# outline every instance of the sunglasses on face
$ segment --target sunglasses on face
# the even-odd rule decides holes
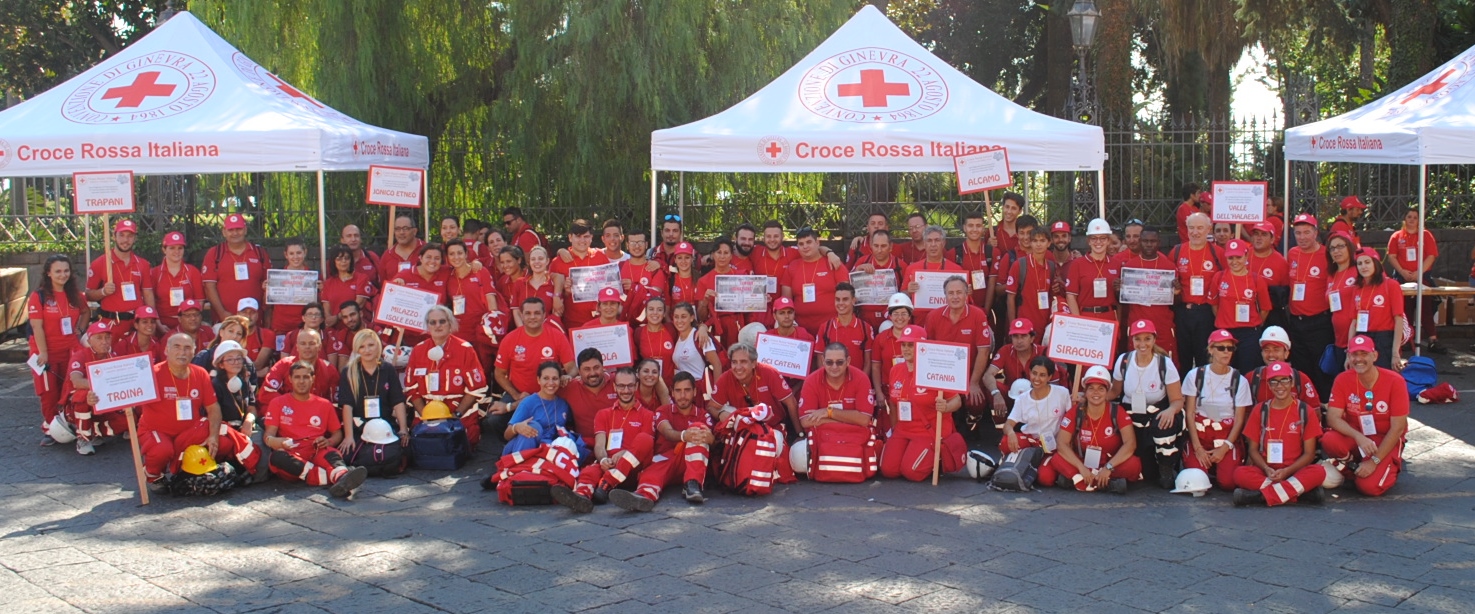
[[[1214,346],[1210,346],[1212,350],[1224,352],[1232,352],[1236,350],[1236,346],[1230,345],[1218,345]]]
[[[436,320],[427,320],[427,324],[432,326],[441,325],[445,325],[449,323],[449,321],[444,319],[438,319]]]
[[[842,366],[846,364],[845,360],[836,360],[827,359],[823,362],[827,366]]]
[[[1278,378],[1269,381],[1269,385],[1273,387],[1284,387],[1289,386],[1293,384],[1293,380],[1289,378]]]

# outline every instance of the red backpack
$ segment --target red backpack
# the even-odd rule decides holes
[[[808,431],[809,468],[808,477],[815,482],[854,483],[864,482],[878,473],[880,446],[872,428],[844,423],[829,423]]]
[[[772,493],[774,483],[792,483],[796,481],[787,457],[784,431],[771,427],[760,418],[754,416],[754,410],[761,409],[760,414],[769,411],[766,406],[760,405],[754,407],[738,409],[717,429],[723,443],[723,452],[718,468],[718,481],[720,486],[730,491],[748,496],[760,496]]]
[[[503,456],[496,464],[497,471],[491,478],[497,485],[498,499],[507,505],[545,505],[553,503],[550,492],[552,484],[559,484],[573,488],[578,467],[578,457],[565,449],[544,444],[535,449]]]

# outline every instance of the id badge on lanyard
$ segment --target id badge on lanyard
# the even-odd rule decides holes
[[[381,418],[380,399],[378,396],[372,396],[364,398],[365,415],[367,419]]]
[[[193,421],[194,417],[192,404],[192,400],[188,399],[176,399],[176,420],[183,422]]]
[[[1405,253],[1406,253],[1405,260],[1410,262],[1414,262],[1416,267],[1418,265],[1417,260],[1417,248],[1406,248]]]
[[[1305,293],[1306,285],[1303,283],[1298,283],[1293,285],[1292,296],[1292,300],[1300,302],[1305,300]]]
[[[432,372],[425,375],[426,387],[426,391],[432,393],[439,391],[440,377],[440,373],[436,372]]]
[[[123,283],[121,286],[121,291],[124,300],[130,302],[138,300],[136,285],[132,283]]]
[[[465,296],[461,295],[452,297],[453,309],[453,315],[461,316],[465,314],[466,300]]]
[[[1050,307],[1050,295],[1048,291],[1037,292],[1037,307],[1042,310],[1048,310]]]
[[[1361,432],[1366,436],[1373,436],[1377,434],[1376,424],[1373,415],[1369,414],[1362,414],[1360,417]]]
[[[778,278],[773,276],[768,276],[766,279],[766,292],[769,294],[774,294],[778,292]]]
[[[184,301],[184,289],[181,287],[170,288],[170,306],[177,307]]]
[[[1096,278],[1093,283],[1093,294],[1094,298],[1105,298],[1107,295],[1107,279],[1103,278]]]
[[[912,406],[910,401],[902,401],[898,403],[898,412],[899,420],[904,422],[913,421]]]
[[[1093,446],[1086,449],[1083,461],[1086,466],[1091,469],[1099,469],[1102,465],[1102,448]]]
[[[987,286],[987,271],[977,270],[971,272],[972,286],[974,290],[985,290]]]
[[[69,336],[74,334],[73,324],[71,316],[64,316],[60,321],[61,331],[63,335]]]
[[[235,281],[244,281],[249,279],[249,263],[235,263],[234,266]]]
[[[1338,312],[1342,310],[1343,306],[1342,307],[1341,292],[1333,291],[1328,296],[1330,311],[1334,312]]]
[[[1235,307],[1236,323],[1248,323],[1250,320],[1250,305],[1246,303],[1236,303]]]
[[[1366,310],[1360,310],[1357,314],[1357,318],[1356,323],[1358,332],[1364,333],[1368,332],[1368,328],[1370,323],[1370,312]]]
[[[1267,442],[1266,455],[1266,460],[1268,464],[1276,465],[1284,463],[1284,448],[1282,440],[1271,440]]]
[[[812,303],[816,301],[816,289],[814,284],[810,283],[811,284],[803,284],[802,289],[802,302],[807,303]]]
[[[1190,278],[1190,296],[1204,296],[1205,282],[1203,277],[1199,276],[1195,276]]]
[[[623,431],[614,431],[609,434],[608,444],[606,447],[606,451],[617,450],[622,448],[623,435]]]

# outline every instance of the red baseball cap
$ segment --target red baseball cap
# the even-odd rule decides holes
[[[926,340],[925,330],[921,326],[913,325],[909,325],[902,329],[898,337],[899,342],[914,343]]]
[[[102,321],[98,321],[93,323],[87,328],[86,332],[88,335],[92,335],[102,333],[111,333],[111,326],[109,323]]]
[[[774,300],[771,310],[774,314],[781,310],[788,309],[795,309],[795,303],[791,298],[785,297],[779,297]]]
[[[1221,342],[1229,342],[1238,345],[1237,339],[1230,333],[1226,330],[1222,329],[1217,329],[1211,333],[1208,339],[1210,345]]]
[[[1151,334],[1156,336],[1158,333],[1154,323],[1149,320],[1141,319],[1132,323],[1129,329],[1129,336],[1135,336],[1141,334]]]
[[[1341,237],[1351,244],[1356,245],[1356,240],[1348,233],[1344,231],[1337,231],[1330,234],[1327,238],[1328,243],[1332,238]]]
[[[238,214],[230,214],[225,219],[223,226],[225,230],[244,229],[248,226],[247,225],[245,218]]]
[[[1072,226],[1068,222],[1061,220],[1063,221],[1057,221],[1052,224],[1050,228],[1050,233],[1064,232],[1068,234],[1072,232]]]
[[[1367,205],[1360,200],[1356,195],[1351,195],[1344,198],[1340,201],[1340,207],[1343,209],[1367,209]]]
[[[1266,366],[1265,379],[1267,381],[1278,378],[1287,377],[1294,377],[1294,369],[1288,364],[1282,361],[1276,361]]]
[[[155,308],[147,305],[142,305],[135,312],[135,319],[158,319],[159,315]]]
[[[122,219],[117,222],[114,227],[114,233],[130,232],[137,233],[137,226],[134,221],[127,219]]]
[[[1212,192],[1208,191],[1202,191],[1199,195],[1199,202],[1204,203],[1213,204],[1214,198]]]
[[[1376,352],[1376,346],[1372,339],[1365,335],[1358,335],[1349,342],[1347,352],[1349,353],[1360,352]]]
[[[1032,321],[1024,318],[1018,318],[1012,322],[1008,331],[1008,335],[1025,334],[1033,334],[1034,332]]]
[[[597,302],[624,302],[620,295],[619,291],[613,288],[608,287],[601,290],[598,294]]]
[[[202,310],[202,306],[200,302],[193,299],[186,299],[180,304],[179,309],[180,314],[193,310],[198,311]]]
[[[176,246],[186,246],[186,241],[184,235],[180,232],[174,231],[166,234],[163,239],[163,247]]]
[[[1246,243],[1237,239],[1229,241],[1225,248],[1225,253],[1226,257],[1242,257],[1247,256],[1249,251]]]
[[[1354,264],[1356,259],[1365,256],[1370,258],[1376,262],[1381,258],[1375,249],[1370,247],[1364,247],[1353,256]]]
[[[1292,224],[1295,225],[1306,224],[1315,227],[1319,227],[1319,224],[1316,218],[1310,214],[1303,213],[1294,217]]]
[[[1276,226],[1268,222],[1261,222],[1254,225],[1251,230],[1253,232],[1263,232],[1268,234],[1275,235],[1277,230]]]
[[[675,246],[674,255],[681,255],[683,254],[695,256],[696,255],[696,251],[693,245],[688,242],[683,241]]]

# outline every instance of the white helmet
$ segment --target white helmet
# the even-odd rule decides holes
[[[1105,235],[1109,235],[1113,232],[1108,222],[1100,217],[1089,222],[1087,229],[1086,236]]]
[[[1032,384],[1028,378],[1018,378],[1011,384],[1007,394],[1012,399],[1018,399],[1029,393],[1032,388]]]
[[[971,450],[966,454],[965,463],[968,474],[975,480],[982,480],[990,478],[997,466],[997,462],[991,456],[980,450]]]
[[[905,307],[910,311],[914,310],[914,305],[910,297],[903,293],[899,292],[894,294],[887,300],[887,311],[888,315],[891,311],[899,307]]]
[[[72,442],[76,440],[76,435],[70,424],[66,420],[59,412],[47,425],[46,434],[58,443],[64,444]]]
[[[1327,472],[1322,485],[1324,488],[1333,490],[1342,487],[1344,480],[1344,476],[1341,472],[1336,461],[1332,459],[1327,459],[1320,462]]]
[[[807,474],[809,466],[809,452],[807,439],[801,439],[790,445],[788,453],[789,462],[793,471],[797,474]]]
[[[758,322],[752,322],[742,327],[739,332],[738,337],[739,343],[747,345],[750,347],[756,347],[757,339],[758,335],[767,331],[766,325]]]
[[[1276,325],[1266,327],[1259,340],[1259,345],[1263,345],[1269,342],[1274,342],[1279,343],[1289,349],[1291,346],[1291,342],[1285,329]]]
[[[361,434],[361,440],[375,444],[391,444],[399,439],[395,436],[389,423],[383,419],[377,418],[368,420],[365,425]]]
[[[1175,488],[1171,493],[1191,493],[1195,497],[1202,497],[1210,490],[1211,484],[1208,476],[1202,469],[1188,468],[1178,473],[1175,484]]]

